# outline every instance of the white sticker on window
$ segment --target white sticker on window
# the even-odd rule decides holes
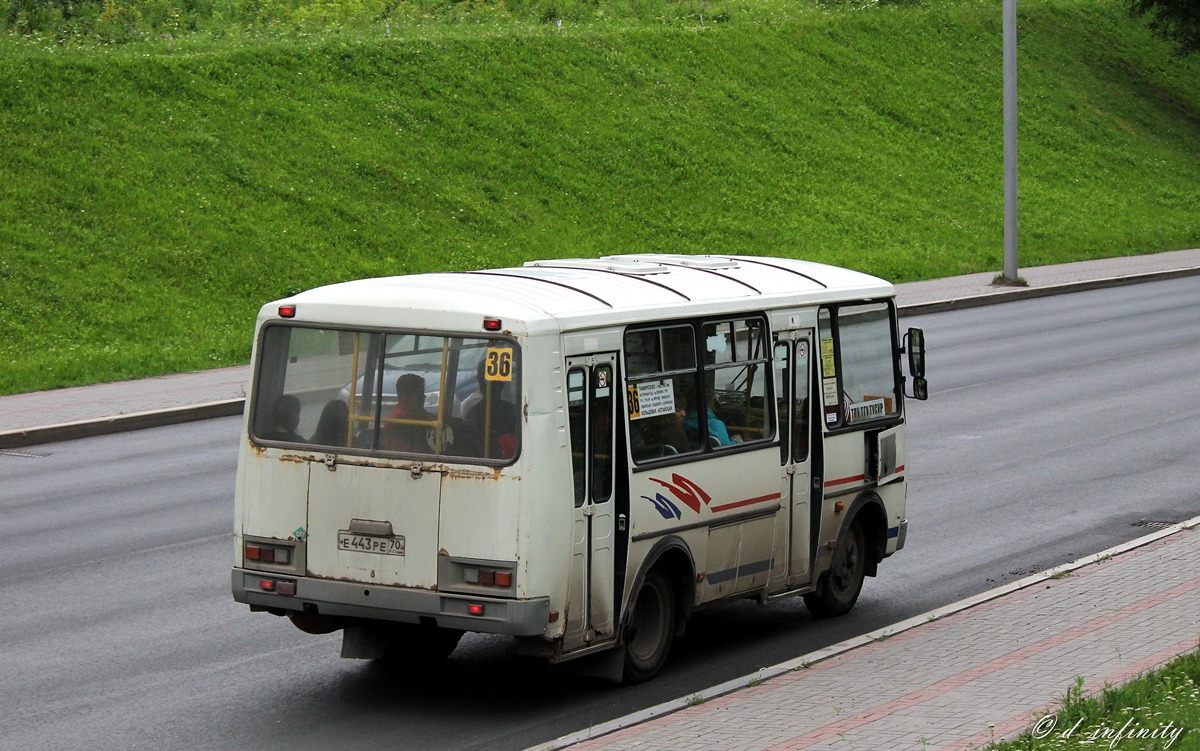
[[[675,400],[672,380],[653,382],[643,382],[629,386],[629,403],[630,419],[641,419],[675,413]]]
[[[825,379],[823,382],[823,402],[826,407],[835,407],[839,404],[837,383],[836,379]]]
[[[882,398],[850,404],[848,415],[848,422],[853,423],[884,417],[886,413],[886,401]]]

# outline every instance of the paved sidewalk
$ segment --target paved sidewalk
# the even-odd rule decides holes
[[[963,602],[709,690],[591,730],[533,748],[584,751],[797,751],[804,749],[831,751],[918,751],[978,749],[1001,739],[1012,739],[1033,725],[1046,737],[1070,732],[1070,726],[1056,727],[1056,718],[1038,719],[1055,710],[1079,677],[1086,695],[1159,666],[1200,643],[1200,521],[1199,517],[1142,539],[1023,580]],[[1106,729],[1081,726],[1075,735]],[[1183,728],[1184,733],[1200,734],[1200,728]],[[1128,748],[1145,747],[1132,740]]]
[[[247,365],[139,380],[4,396],[0,396],[0,449],[11,448],[238,414],[242,412],[249,371]]]
[[[1200,248],[1144,255],[1113,258],[1020,269],[1018,275],[1028,284],[1025,288],[993,285],[997,273],[983,273],[897,285],[897,303],[903,314],[915,315],[957,308],[974,307],[1014,299],[1048,296],[1068,292],[1122,285],[1167,278],[1200,274]]]

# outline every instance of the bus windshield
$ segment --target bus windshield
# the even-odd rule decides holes
[[[438,456],[452,460],[506,463],[515,457],[518,445],[517,393],[518,351],[515,343],[503,338],[459,337],[410,332],[359,331],[272,324],[264,329],[254,392],[252,434],[257,441],[290,443],[363,453],[391,453]]]

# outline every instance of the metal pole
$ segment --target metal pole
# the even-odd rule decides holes
[[[1016,0],[1003,0],[1003,66],[1004,130],[1004,233],[1005,277],[1011,282],[1018,281],[1018,264],[1017,217],[1018,213],[1017,188],[1017,125]]]

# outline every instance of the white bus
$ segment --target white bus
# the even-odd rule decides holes
[[[905,381],[900,354],[908,352],[911,397],[926,398],[921,331],[899,336],[892,284],[857,272],[799,260],[753,257],[630,255],[597,259],[535,261],[518,268],[360,280],[315,289],[266,305],[259,314],[236,489],[236,557],[232,596],[252,609],[286,616],[304,632],[343,630],[343,657],[425,660],[447,656],[466,631],[516,636],[520,652],[574,664],[585,672],[633,683],[654,677],[693,611],[734,598],[776,599],[800,594],[816,616],[840,615],[854,606],[865,577],[904,545],[906,529]]]

